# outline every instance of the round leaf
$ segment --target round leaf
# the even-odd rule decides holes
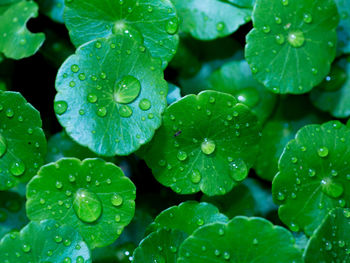
[[[36,3],[32,1],[21,1],[12,5],[2,14],[0,14],[0,52],[4,53],[6,57],[15,59],[19,59],[30,56],[36,53],[43,43],[45,39],[45,35],[43,33],[39,33],[33,34],[26,28],[26,24],[29,19],[38,15],[38,7]]]
[[[2,191],[0,194],[0,239],[6,234],[12,231],[21,229],[28,221],[25,211],[25,199],[18,194],[13,192]]]
[[[253,20],[254,28],[247,36],[247,43],[245,51],[245,56],[256,79],[262,83],[270,90],[274,92],[283,94],[288,93],[298,94],[307,92],[320,83],[329,71],[331,63],[335,57],[336,51],[336,40],[337,42],[336,30],[339,20],[337,9],[334,0],[297,0],[293,1],[269,0],[257,0],[255,6],[253,13]]]
[[[345,209],[337,208],[330,212],[329,214],[320,226],[316,231],[309,241],[305,254],[305,263],[311,263],[342,262],[347,262],[350,260],[349,249],[350,243],[350,239],[348,234],[350,230],[350,213],[349,209]]]
[[[260,122],[264,122],[272,112],[274,108],[276,100],[276,96],[266,89],[253,78],[250,68],[246,61],[242,60],[243,61],[233,61],[225,64],[218,70],[213,73],[210,78],[210,89],[228,93],[233,95],[237,98],[239,102],[244,104],[251,108],[254,113],[258,116]]]
[[[70,56],[62,66],[59,71],[56,82],[57,93],[54,107],[58,119],[69,135],[80,144],[87,147],[99,155],[111,156],[116,155],[129,155],[151,139],[155,130],[161,125],[161,115],[166,105],[167,84],[163,77],[163,73],[157,60],[153,59],[147,50],[128,34],[112,36],[106,39],[102,39],[90,42],[78,48],[75,55]],[[132,91],[127,92],[129,86]]]
[[[71,225],[76,228],[91,248],[105,246],[110,244],[117,239],[122,232],[124,227],[129,224],[134,214],[135,204],[135,187],[129,179],[124,176],[120,168],[111,163],[107,163],[100,159],[87,159],[82,162],[80,160],[72,158],[67,158],[47,165],[42,167],[37,175],[30,182],[27,187],[27,215],[31,220],[54,219],[59,222]]]
[[[46,220],[39,222],[31,222],[19,232],[14,232],[6,235],[0,242],[1,261],[11,263],[26,262],[82,262],[91,263],[90,252],[85,242],[75,229],[66,225],[61,226],[53,220]]]
[[[66,1],[66,7],[64,13],[64,19],[70,34],[71,39],[75,46],[79,46],[85,43],[98,38],[110,36],[114,33],[129,31],[135,34],[141,34],[144,40],[144,44],[149,50],[153,57],[157,57],[163,59],[163,66],[172,58],[176,51],[178,43],[178,37],[177,32],[179,24],[175,9],[170,0],[157,0],[151,2],[147,0],[110,1],[106,0],[92,0],[88,1],[82,0],[75,0],[73,1]]]
[[[300,129],[295,138],[288,143],[279,161],[279,172],[275,177],[273,181],[272,191],[275,202],[281,205],[279,208],[279,217],[291,230],[296,231],[303,230],[307,235],[311,235],[331,209],[338,207],[343,207],[350,203],[350,185],[349,180],[350,169],[348,164],[350,156],[348,144],[350,140],[350,129],[336,120],[320,125],[307,125]]]
[[[201,191],[208,195],[221,195],[228,192],[248,175],[249,170],[254,162],[258,150],[257,145],[260,139],[257,119],[247,106],[237,103],[236,99],[231,95],[214,91],[205,91],[196,96],[189,95],[169,106],[163,116],[163,124],[146,150],[144,158],[157,180],[164,185],[172,188],[176,193],[187,194]]]
[[[227,3],[217,0],[172,0],[176,8],[181,20],[180,30],[186,33],[190,33],[195,38],[202,40],[211,40],[229,35],[236,31],[239,27],[250,20],[250,14],[251,10],[247,9],[243,9],[229,3]]]
[[[333,117],[341,118],[350,117],[350,58],[347,60],[342,60],[334,66],[332,71],[330,75],[326,77],[325,81],[321,84],[319,88],[313,90],[311,94],[311,100],[316,107],[320,109],[331,113]],[[334,88],[330,90],[326,88]]]
[[[293,236],[285,229],[278,226],[274,226],[267,220],[260,218],[236,217],[227,223],[217,223],[206,225],[198,229],[188,238],[184,241],[180,247],[178,263],[185,263],[230,262],[234,263],[243,262],[265,263],[268,262],[280,263],[291,262],[299,263],[303,262],[300,250],[296,247]]]
[[[341,52],[349,54],[350,52],[350,6],[347,0],[335,0],[335,1],[337,5],[340,16],[340,22],[337,30],[338,34],[338,46]]]
[[[21,182],[27,182],[36,173],[38,169],[44,162],[44,157],[46,153],[46,141],[44,133],[41,127],[42,123],[40,117],[39,112],[32,107],[19,93],[11,92],[0,92],[0,175],[0,190],[7,190],[17,185]]]

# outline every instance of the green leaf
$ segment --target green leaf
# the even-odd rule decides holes
[[[61,226],[53,220],[46,220],[39,222],[31,222],[19,232],[14,232],[6,235],[0,242],[0,252],[3,262],[13,263],[24,262],[82,262],[91,263],[89,248],[75,229],[66,225]]]
[[[160,262],[176,263],[178,249],[182,242],[198,228],[203,225],[218,222],[228,222],[227,216],[220,214],[217,208],[211,204],[205,203],[200,203],[193,201],[182,202],[179,206],[171,207],[160,213],[155,219],[150,228],[153,232],[144,239],[134,253],[134,258],[133,262],[153,263],[152,258],[157,258],[159,263]]]
[[[107,37],[116,33],[129,32],[134,35],[141,34],[141,38],[144,40],[144,44],[150,52],[153,57],[162,58],[164,68],[171,59],[176,51],[178,43],[178,37],[177,32],[179,24],[175,9],[170,0],[158,0],[154,1],[144,0],[111,1],[107,0],[92,0],[88,1],[82,0],[67,0],[64,15],[65,22],[70,34],[71,39],[75,46],[79,46],[92,40],[103,37]]]
[[[334,0],[337,5],[339,14],[340,14],[340,21],[339,25],[337,29],[338,37],[338,47],[341,53],[344,53],[349,54],[350,52],[350,6],[347,0]]]
[[[258,148],[259,136],[259,130],[257,119],[247,106],[241,104],[231,95],[214,91],[205,91],[197,95],[189,95],[169,106],[163,116],[163,124],[157,132],[152,142],[148,145],[144,159],[158,181],[164,185],[172,188],[176,193],[185,194],[194,193],[200,191],[208,195],[222,195],[228,192],[246,177],[255,160]]]
[[[181,91],[179,87],[171,83],[168,83],[169,91],[168,90],[167,101],[168,105],[169,105],[175,102],[180,99],[181,99]]]
[[[262,218],[236,217],[227,223],[217,223],[206,225],[198,229],[188,238],[184,241],[180,247],[178,263],[185,263],[230,262],[235,263],[242,262],[267,263],[265,262],[284,263],[289,262],[302,263],[301,251],[296,247],[294,239],[290,232],[279,226],[274,226],[268,221]]]
[[[242,60],[243,61],[236,61],[228,62],[210,76],[209,81],[211,90],[216,90],[234,95],[240,103],[244,104],[251,108],[253,112],[257,115],[260,122],[262,123],[269,117],[273,110],[276,102],[276,97],[274,94],[267,90],[253,78],[250,68],[246,61]]]
[[[4,13],[0,14],[0,52],[4,53],[5,56],[9,58],[18,59],[28,57],[36,53],[43,43],[45,39],[45,35],[42,33],[38,33],[34,34],[28,31],[26,24],[29,19],[33,17],[37,17],[38,13],[38,7],[36,3],[32,1],[21,1],[10,6]]]
[[[300,129],[295,138],[288,143],[279,161],[279,172],[275,177],[273,181],[272,191],[275,202],[281,205],[279,208],[279,217],[291,230],[296,231],[303,230],[309,237],[319,225],[330,210],[336,207],[344,207],[349,201],[349,187],[350,189],[349,176],[350,172],[348,164],[349,160],[348,142],[350,141],[350,129],[338,121],[332,121],[319,125],[307,125]]]
[[[237,6],[245,8],[253,9],[253,8],[255,1],[256,0],[222,0],[220,1],[227,2],[228,2]]]
[[[335,64],[332,69],[331,73],[319,87],[313,90],[310,96],[312,103],[318,108],[324,111],[330,112],[332,116],[339,118],[345,118],[350,116],[350,57],[348,60],[344,59]]]
[[[17,185],[21,182],[25,182],[29,181],[43,163],[46,152],[47,145],[44,133],[41,128],[42,124],[40,117],[39,112],[32,107],[18,92],[0,92],[0,121],[1,125],[0,132],[0,190],[7,190]]]
[[[167,84],[164,79],[162,70],[158,61],[152,58],[147,50],[128,34],[114,35],[108,38],[92,41],[78,48],[75,55],[70,56],[59,70],[56,82],[57,93],[55,100],[54,108],[59,121],[70,137],[82,145],[87,147],[97,154],[106,156],[121,155],[127,155],[135,151],[142,145],[151,140],[154,132],[161,124],[161,115],[166,106]]]
[[[21,229],[28,221],[25,211],[25,199],[18,194],[13,192],[3,191],[0,194],[0,239],[6,234],[12,231]]]
[[[350,213],[349,209],[345,209],[337,208],[330,212],[329,214],[320,226],[315,232],[309,241],[304,257],[305,259],[305,263],[315,263],[338,262],[348,262],[350,259],[349,251],[350,239],[348,234],[350,230]]]
[[[63,17],[64,5],[64,0],[37,0],[39,4],[40,10],[41,11],[46,15],[52,19],[54,21],[60,23],[64,23]]]
[[[247,43],[245,51],[245,56],[256,79],[262,83],[270,90],[276,93],[288,93],[299,94],[307,92],[320,83],[329,71],[332,62],[336,53],[336,42],[337,38],[335,30],[339,21],[339,17],[334,0],[297,0],[293,1],[283,0],[257,0],[253,13],[253,20],[254,28],[247,36]]]
[[[131,181],[125,176],[120,168],[111,163],[107,163],[100,159],[87,159],[82,162],[80,160],[72,158],[68,158],[43,166],[38,173],[29,183],[27,187],[27,215],[31,220],[54,219],[59,222],[71,225],[76,228],[91,248],[100,247],[108,245],[115,241],[122,232],[124,227],[129,224],[134,214],[135,204],[135,187]]]
[[[240,26],[250,21],[250,14],[251,10],[247,9],[243,9],[231,4],[219,1],[220,0],[172,0],[175,6],[181,20],[180,29],[182,32],[191,34],[195,38],[202,40],[212,40],[220,37],[224,37],[229,35],[236,31]]]
[[[310,106],[310,101],[304,97],[299,96],[297,97],[289,97],[280,100],[275,116],[266,123],[263,128],[259,152],[254,168],[258,176],[271,182],[278,171],[278,161],[283,151],[286,144],[295,137],[296,134],[299,129],[308,124],[315,124],[322,123],[325,119],[320,113]],[[299,106],[303,104],[303,108]]]

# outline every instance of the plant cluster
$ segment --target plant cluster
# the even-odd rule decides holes
[[[345,123],[350,116],[350,1],[345,0],[0,0],[0,263],[127,263],[248,263],[350,263],[350,122]]]

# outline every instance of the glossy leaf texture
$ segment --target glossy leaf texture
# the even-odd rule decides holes
[[[279,211],[279,218],[293,231],[303,230],[309,237],[321,223],[330,210],[337,207],[344,207],[348,205],[349,201],[349,186],[350,172],[348,167],[349,155],[348,141],[350,140],[350,129],[338,121],[332,121],[319,125],[307,125],[300,129],[295,138],[288,143],[279,161],[279,172],[273,180],[272,191],[275,202],[280,204]]]
[[[228,221],[227,217],[219,212],[215,206],[204,202],[202,203],[198,203],[194,201],[187,201],[178,206],[174,206],[167,209],[159,214],[149,228],[151,232],[140,244],[133,254],[133,263],[153,263],[155,259],[161,262],[176,263],[179,248],[183,241],[198,228],[206,224],[218,222],[222,222],[224,223]]]
[[[6,234],[13,231],[19,231],[23,226],[27,224],[28,220],[26,216],[25,207],[25,198],[14,192],[6,191],[2,191],[0,194],[0,239]]]
[[[174,103],[168,107],[163,116],[163,124],[157,132],[151,143],[144,148],[141,154],[152,171],[156,179],[165,186],[171,187],[176,193],[183,194],[195,193],[201,191],[208,195],[222,195],[228,192],[241,181],[245,179],[256,158],[257,148],[260,139],[258,122],[256,117],[247,106],[241,104],[231,95],[214,91],[205,91],[197,95],[189,95]]]
[[[329,75],[325,78],[324,82],[317,88],[312,91],[310,95],[311,100],[314,105],[321,110],[329,112],[333,116],[339,118],[345,118],[350,116],[350,58],[346,59],[343,59],[333,65],[332,70]]]
[[[70,56],[59,70],[56,81],[57,94],[55,100],[54,108],[59,121],[70,137],[82,145],[87,147],[97,154],[105,156],[127,155],[135,151],[142,145],[151,140],[154,132],[161,124],[161,115],[167,104],[166,100],[167,86],[159,61],[152,58],[146,48],[142,45],[129,34],[111,36],[105,39],[101,39],[90,42],[78,48],[75,55]]]
[[[340,15],[340,22],[337,30],[338,36],[338,43],[339,53],[344,53],[349,54],[350,52],[350,6],[347,0],[335,0],[336,3],[338,8],[338,11]]]
[[[259,147],[259,152],[254,168],[255,171],[260,178],[270,181],[272,181],[278,170],[278,161],[287,143],[294,138],[299,129],[308,124],[320,124],[328,119],[310,105],[311,104],[307,97],[295,96],[290,96],[292,97],[281,98],[278,103],[278,107],[276,108],[274,116],[267,121],[263,126],[261,139]]]
[[[6,235],[0,242],[0,252],[3,262],[13,263],[24,262],[66,262],[91,263],[89,248],[77,231],[73,228],[66,225],[60,225],[53,220],[46,220],[39,222],[31,222],[19,232],[14,232]]]
[[[42,123],[39,113],[36,109],[25,100],[23,96],[16,92],[0,91],[0,175],[0,190],[7,190],[17,185],[21,182],[28,182],[44,162],[47,144],[44,133],[41,127]]]
[[[81,0],[68,0],[66,3],[66,8],[64,12],[64,17],[65,23],[70,33],[71,40],[77,47],[92,40],[116,34],[127,32],[133,35],[139,35],[152,56],[162,59],[164,68],[176,52],[178,41],[178,37],[177,33],[179,25],[179,21],[175,9],[170,0],[157,0],[153,1],[147,0],[130,0],[126,1],[96,0],[89,1]]]
[[[316,263],[336,262],[340,260],[339,262],[348,262],[350,259],[349,250],[350,242],[349,235],[347,234],[350,230],[350,210],[346,208],[337,208],[331,211],[310,239],[306,250],[304,255],[305,263]]]
[[[250,21],[250,10],[248,9],[240,8],[234,5],[217,0],[171,0],[174,4],[181,20],[180,27],[180,31],[191,34],[194,38],[202,40],[212,40],[220,37],[224,37],[229,35],[236,31],[240,26]]]
[[[244,104],[251,108],[253,112],[257,115],[260,122],[263,123],[271,114],[274,108],[276,100],[276,95],[269,91],[262,85],[253,78],[250,68],[246,61],[243,60],[239,61],[233,61],[225,64],[211,75],[209,79],[211,90],[216,90],[234,95],[240,103]]]
[[[75,227],[86,241],[90,248],[100,247],[108,245],[115,241],[121,234],[125,226],[129,224],[134,215],[136,190],[133,184],[123,173],[120,168],[111,163],[107,163],[100,159],[86,159],[82,161],[72,158],[67,158],[44,166],[40,170],[38,175],[33,178],[27,187],[27,214],[30,219],[36,221],[46,219],[53,219],[59,222]]]
[[[234,263],[243,262],[265,263],[268,262],[280,263],[291,262],[299,263],[303,262],[301,252],[296,246],[293,236],[285,229],[279,226],[275,226],[267,220],[260,218],[236,217],[227,223],[215,223],[204,226],[198,229],[188,238],[183,242],[180,248],[178,263],[185,263],[230,262]]]
[[[288,93],[297,94],[306,93],[321,82],[328,73],[332,62],[335,58],[337,41],[336,30],[339,21],[339,17],[336,4],[333,0],[298,0],[294,1],[270,0],[257,0],[255,6],[253,13],[253,20],[254,28],[247,36],[247,43],[245,49],[245,57],[249,64],[256,79],[265,85],[265,87],[274,92],[283,94]]]
[[[32,1],[23,1],[11,4],[1,13],[0,11],[0,53],[3,53],[6,57],[14,59],[20,59],[31,56],[36,53],[43,43],[45,39],[45,35],[42,33],[37,33],[33,34],[27,29],[26,24],[29,19],[38,15],[38,7],[36,3]],[[6,2],[0,4],[0,8],[2,4],[6,4]]]

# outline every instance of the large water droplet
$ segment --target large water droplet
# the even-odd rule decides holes
[[[166,22],[166,29],[167,33],[172,35],[176,33],[178,31],[178,27],[179,23],[177,18],[173,18],[175,19],[172,19]]]
[[[10,173],[15,176],[20,176],[24,173],[25,169],[25,164],[21,161],[16,161],[12,163],[10,169]]]
[[[330,197],[335,198],[337,198],[341,196],[344,190],[342,185],[339,183],[332,181],[332,179],[326,178],[321,181],[321,183],[322,191],[327,195]]]
[[[305,13],[304,16],[303,21],[304,19],[304,22],[308,24],[312,22],[313,19],[312,18],[311,14],[307,13]]]
[[[196,169],[192,171],[191,178],[192,183],[197,184],[201,181],[201,176],[200,172]]]
[[[151,107],[151,102],[147,99],[143,99],[139,102],[139,106],[141,110],[146,111],[150,109]]]
[[[121,117],[127,118],[131,116],[133,112],[131,108],[127,105],[122,105],[119,109],[119,113]]]
[[[236,95],[236,98],[242,103],[250,107],[252,107],[256,106],[260,99],[258,91],[254,88],[248,88],[240,90]]]
[[[231,177],[236,181],[241,181],[245,179],[248,173],[248,169],[245,163],[242,159],[236,159],[230,163],[232,172]]]
[[[91,223],[96,221],[101,215],[102,211],[102,205],[100,200],[98,196],[93,192],[89,190],[80,188],[82,189],[78,189],[75,195],[73,203],[73,207],[76,214],[80,220],[87,223]]]
[[[327,147],[322,147],[318,149],[317,152],[320,157],[324,158],[328,156],[329,151]]]
[[[107,111],[106,107],[101,107],[97,109],[97,115],[100,117],[105,117],[107,115]]]
[[[67,111],[68,105],[66,101],[56,101],[54,104],[54,110],[56,114],[61,115],[65,113]]]
[[[122,205],[123,201],[123,200],[122,196],[118,195],[119,194],[114,194],[111,198],[111,202],[113,205],[117,207],[118,206]]]
[[[288,41],[290,45],[296,48],[302,47],[305,41],[305,38],[303,32],[299,30],[295,30],[297,31],[290,32],[288,35]]]
[[[178,160],[183,161],[185,161],[187,158],[187,153],[183,151],[180,150],[180,152],[179,150],[177,156]]]
[[[215,150],[216,146],[214,141],[209,139],[205,138],[201,145],[201,149],[204,154],[208,155],[212,154]]]
[[[7,150],[7,145],[5,137],[3,137],[0,133],[0,157],[2,157],[5,153]]]
[[[130,75],[125,75],[117,84],[114,93],[114,98],[116,102],[126,104],[130,103],[135,100],[138,96],[141,90],[141,84],[139,80],[134,77]]]

